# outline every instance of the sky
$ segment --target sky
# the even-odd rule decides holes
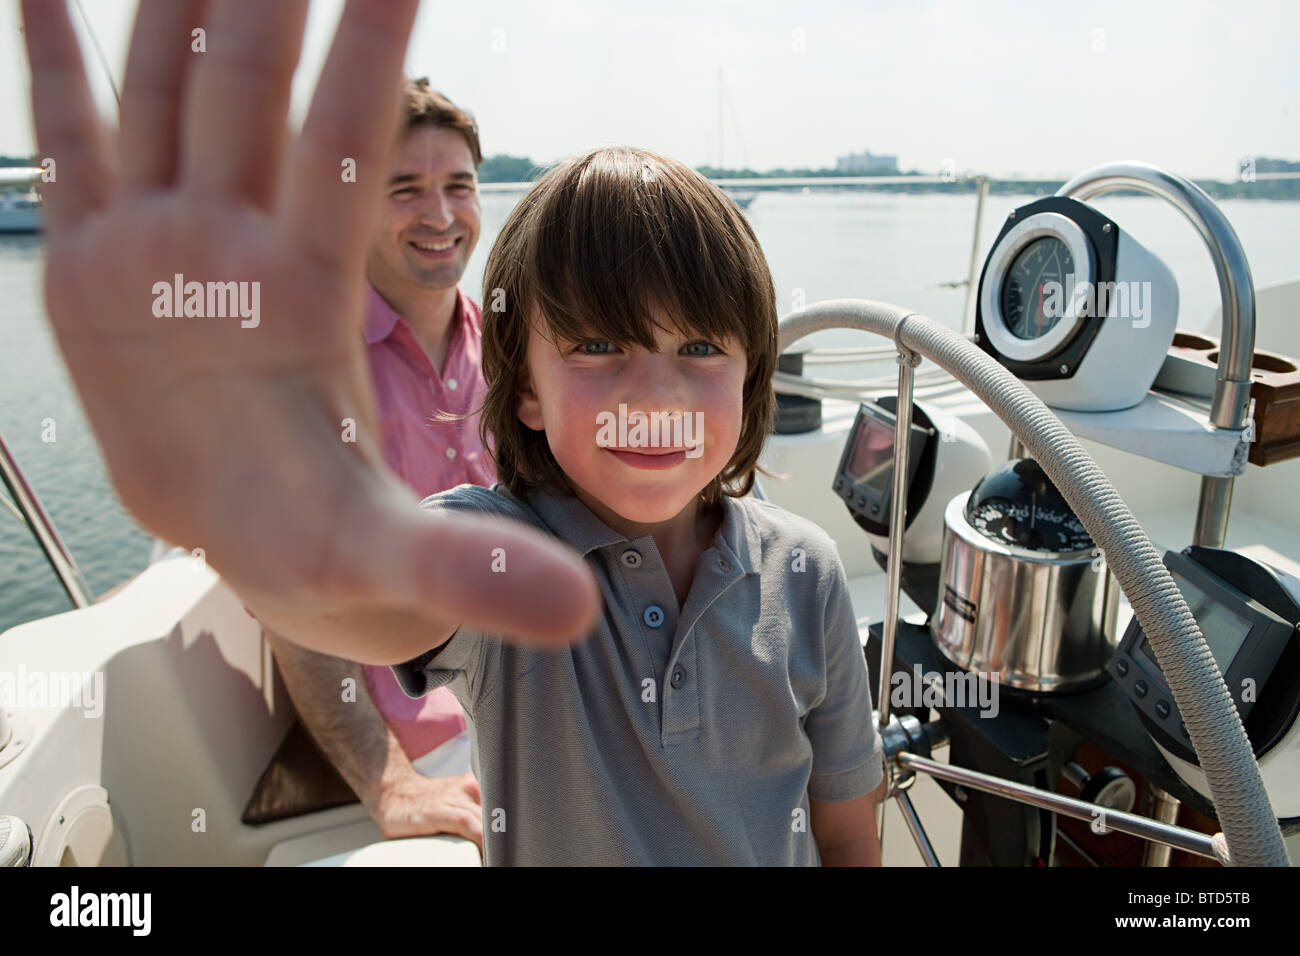
[[[898,156],[900,168],[1064,179],[1092,166],[1115,160],[1143,160],[1193,178],[1233,179],[1247,156],[1300,160],[1300,3],[1280,2],[1176,2],[1161,0],[931,2],[910,0],[424,0],[407,52],[407,73],[424,77],[478,118],[485,155],[507,153],[545,163],[607,142],[653,148],[695,165],[718,163],[720,80],[724,95],[722,158],[727,166],[759,169],[834,166],[837,156],[866,150]],[[17,0],[0,2],[0,154],[25,155],[34,151],[26,67]],[[342,0],[314,0],[295,81],[292,116],[305,111],[342,7]],[[81,0],[119,87],[136,0]],[[101,64],[83,30],[82,45],[91,81],[106,119],[116,110]]]

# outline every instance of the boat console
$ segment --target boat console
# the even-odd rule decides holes
[[[863,404],[841,455],[832,486],[865,532],[888,577],[885,613],[867,646],[891,787],[925,861],[938,860],[906,793],[918,772],[935,777],[963,811],[961,862],[977,865],[1059,865],[1062,861],[1167,864],[1173,848],[1228,864],[1287,865],[1282,832],[1300,832],[1300,734],[1295,725],[1300,706],[1300,582],[1224,546],[1234,478],[1245,469],[1253,438],[1254,290],[1240,242],[1216,205],[1193,183],[1154,167],[1122,162],[1082,173],[1050,198],[1025,205],[1009,215],[984,265],[977,301],[974,344],[921,316],[881,302],[835,301],[812,305],[781,320],[781,348],[828,328],[862,329],[892,338],[899,367],[896,400]],[[1215,261],[1224,308],[1214,381],[1208,396],[1172,396],[1151,391],[1169,363],[1183,361],[1175,342],[1179,290],[1166,265],[1087,199],[1117,189],[1133,189],[1167,200],[1197,228]],[[1013,432],[1010,461],[985,472],[968,473],[964,491],[939,497],[943,526],[919,529],[940,452],[932,416],[913,399],[914,370],[927,357],[982,400]],[[1162,559],[1075,434],[1202,476],[1201,495],[1189,546]],[[1300,422],[1272,417],[1269,462],[1300,456]],[[1141,860],[1096,843],[1117,830],[1148,842]],[[925,623],[900,620],[899,595],[904,589],[926,613]],[[1117,624],[1121,592],[1132,600],[1133,620],[1121,642]],[[1180,802],[1202,816],[1203,832],[1176,824]],[[931,749],[945,740],[952,747],[947,765],[931,759]],[[1132,813],[1141,781],[1152,816]],[[915,560],[938,549],[939,569]]]

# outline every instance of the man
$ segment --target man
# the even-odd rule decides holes
[[[480,212],[475,173],[482,160],[475,120],[422,80],[408,81],[403,92],[403,120],[394,143],[381,220],[366,258],[368,297],[365,337],[377,404],[386,464],[422,498],[463,483],[490,485],[496,480],[491,460],[480,445],[477,414],[460,423],[435,420],[436,411],[468,416],[480,407],[486,388],[481,375],[480,308],[457,288],[480,234]],[[268,631],[288,689],[306,728],[361,799],[387,839],[444,832],[483,842],[478,782],[468,770],[470,744],[464,712],[450,691],[443,688],[415,701],[402,692],[388,667],[366,666],[309,651]],[[350,678],[356,699],[345,699],[340,687]]]

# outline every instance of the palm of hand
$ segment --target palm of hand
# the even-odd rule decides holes
[[[49,248],[45,293],[51,322],[123,502],[144,526],[183,547],[200,549],[268,625],[298,640],[307,618],[337,623],[339,634],[323,635],[314,648],[374,663],[392,662],[398,642],[369,656],[358,653],[347,615],[364,615],[368,628],[384,613],[393,633],[416,634],[431,621],[476,623],[542,643],[564,642],[588,630],[598,602],[593,581],[575,557],[529,531],[490,521],[434,521],[416,512],[411,495],[382,463],[362,339],[364,249],[378,211],[378,182],[391,132],[401,60],[416,2],[349,2],[300,137],[283,135],[289,88],[306,10],[305,0],[285,0],[269,6],[213,2],[208,14],[212,51],[196,58],[185,47],[194,5],[184,0],[144,0],[136,23],[124,86],[120,148],[113,152],[99,128],[64,5],[24,0],[37,132],[43,153],[59,157],[58,178],[45,192]],[[250,328],[237,317],[158,317],[154,311],[156,283],[171,284],[178,273],[184,281],[258,283],[260,321]],[[488,556],[503,545],[513,551],[515,575],[492,578]],[[339,175],[343,157],[356,163],[356,183]]]

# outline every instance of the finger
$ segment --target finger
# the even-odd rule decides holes
[[[42,182],[45,226],[53,233],[105,206],[112,189],[112,170],[101,124],[87,81],[78,41],[68,16],[64,0],[22,0],[25,39],[31,74],[31,96],[37,143],[41,155],[55,160],[55,178]]]
[[[391,602],[417,610],[436,620],[451,620],[510,638],[513,643],[541,647],[564,647],[586,637],[594,628],[600,608],[600,593],[590,570],[574,550],[520,522],[495,517],[431,516],[424,512],[393,509],[368,523],[370,539],[364,551],[353,546],[351,560],[367,562],[377,577],[376,586]]]
[[[483,840],[481,808],[475,807],[464,814],[462,819],[458,821],[459,825],[457,831],[460,836],[475,842],[481,853]]]
[[[481,792],[479,783],[472,773],[467,773],[462,775],[464,792],[477,804],[481,804]]]
[[[180,178],[186,187],[201,193],[243,197],[265,209],[273,202],[284,144],[286,117],[292,78],[299,58],[308,0],[276,0],[270,3],[253,0],[210,0],[206,48],[195,70],[185,112]]]
[[[180,112],[185,89],[195,58],[203,55],[194,51],[191,31],[203,24],[204,0],[142,0],[135,21],[123,88],[121,110],[121,180],[124,192],[135,193],[164,187],[175,181],[179,157]]]
[[[381,4],[348,0],[306,120],[286,166],[282,203],[291,237],[325,264],[355,271],[359,269],[380,211],[380,195],[397,124],[402,64],[418,0],[392,0]],[[344,175],[348,161],[355,174],[350,180]]]
[[[457,800],[455,794],[440,794],[431,798],[438,805],[423,807],[426,811],[412,829],[419,835],[444,833],[454,835],[464,839],[477,841],[481,840],[481,807]]]

